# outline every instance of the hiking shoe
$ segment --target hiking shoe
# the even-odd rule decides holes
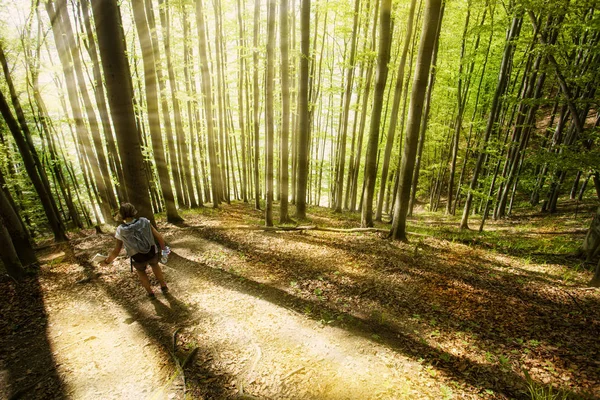
[[[169,292],[169,290],[168,286],[163,286],[165,287],[161,287],[161,290],[163,294],[165,294]]]

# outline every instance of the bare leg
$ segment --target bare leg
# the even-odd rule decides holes
[[[142,285],[144,287],[148,294],[153,293],[153,291],[151,287],[149,279],[145,270],[141,271],[137,269],[135,269]]]
[[[160,284],[161,288],[163,288],[167,287],[166,281],[165,281],[163,273],[158,263],[156,264],[150,264],[151,268],[152,268],[153,272]]]

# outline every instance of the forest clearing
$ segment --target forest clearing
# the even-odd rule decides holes
[[[42,264],[39,276],[27,278],[22,284],[31,291],[19,290],[14,281],[3,278],[0,286],[5,299],[0,306],[5,345],[2,360],[5,385],[0,397],[7,398],[22,390],[23,398],[132,399],[197,399],[255,398],[266,399],[374,399],[529,398],[532,390],[562,398],[596,398],[600,396],[599,333],[600,289],[585,288],[592,275],[573,254],[583,239],[592,210],[582,205],[576,218],[572,208],[558,216],[520,215],[492,225],[487,233],[461,232],[450,219],[427,214],[410,221],[409,228],[421,234],[409,243],[391,242],[377,233],[298,232],[224,229],[242,224],[260,227],[261,213],[240,202],[216,211],[209,209],[185,213],[186,225],[157,224],[174,252],[164,269],[172,292],[153,301],[146,298],[125,257],[108,267],[88,263],[92,256],[112,246],[113,237],[88,232],[66,244],[47,247],[38,253]],[[358,215],[339,216],[326,209],[309,209],[309,218],[312,225],[348,228],[356,226]]]

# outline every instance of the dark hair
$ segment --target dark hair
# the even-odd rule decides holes
[[[128,218],[132,218],[136,216],[137,215],[137,211],[134,206],[130,203],[122,203],[119,209],[118,216],[121,220],[124,220]]]

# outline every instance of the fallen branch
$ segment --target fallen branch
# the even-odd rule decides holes
[[[273,232],[278,231],[320,231],[344,233],[376,232],[385,233],[389,233],[390,229],[380,228],[349,228],[347,229],[337,228],[319,227],[314,225],[306,226],[298,226],[294,227],[278,226],[269,227],[265,226],[241,225],[234,225],[232,226],[210,226],[188,227],[189,230],[207,229],[218,230],[248,230],[271,231]],[[422,234],[414,234],[418,236]]]

